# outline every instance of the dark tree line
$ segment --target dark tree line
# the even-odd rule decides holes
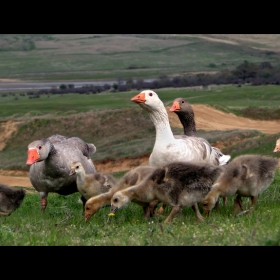
[[[201,86],[205,87],[214,84],[218,85],[225,84],[232,84],[241,85],[247,83],[254,85],[274,84],[279,85],[280,83],[280,67],[274,67],[268,62],[263,62],[259,66],[246,60],[233,70],[223,70],[215,74],[206,74],[202,73],[194,75],[186,75],[173,77],[171,78],[166,75],[161,75],[158,79],[148,82],[143,79],[139,79],[135,80],[131,79],[123,80],[119,78],[117,83],[112,85],[106,84],[102,86],[88,85],[79,88],[75,88],[73,84],[67,85],[63,84],[58,88],[40,90],[36,92],[26,92],[30,99],[42,95],[75,93],[82,94],[94,94],[103,92],[109,90],[113,92],[129,91],[134,89],[138,90],[149,89],[154,89],[170,87],[184,87]]]

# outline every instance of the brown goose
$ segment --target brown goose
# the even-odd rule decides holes
[[[182,125],[184,130],[184,134],[188,136],[192,136],[197,137],[196,125],[194,117],[194,112],[191,105],[190,104],[186,99],[182,98],[176,98],[173,102],[172,107],[171,105],[170,111],[176,113]],[[220,165],[227,164],[229,161],[231,157],[230,155],[224,155],[218,148],[214,147],[211,147],[217,151],[217,155],[219,158]]]
[[[174,99],[172,106],[170,107],[170,111],[175,113],[178,117],[182,125],[184,130],[184,134],[188,136],[192,136],[197,137],[196,123],[195,122],[194,116],[194,112],[190,103],[184,98],[179,97],[181,98],[178,98]],[[218,156],[223,157],[225,157],[223,153],[217,148],[215,147],[211,147],[217,151]],[[227,155],[225,159],[225,163],[228,163],[231,157],[231,156]],[[227,201],[227,197],[223,198],[224,205],[226,205]],[[216,207],[219,208],[218,201]]]
[[[186,99],[182,98],[175,98],[172,105],[170,108],[170,111],[175,113],[178,117],[182,125],[184,130],[184,134],[188,136],[197,136],[196,123],[195,124],[194,112],[191,105],[190,104]]]
[[[71,163],[75,161],[80,161],[83,165],[86,173],[92,173],[97,172],[90,156],[97,150],[94,144],[84,142],[83,140],[77,137],[70,137],[70,138],[57,134],[56,134],[46,138],[45,138],[31,142],[28,146],[28,151],[26,164],[30,166],[29,175],[30,180],[35,189],[39,192],[41,199],[41,210],[44,211],[47,205],[47,197],[49,192],[53,192],[62,195],[67,195],[78,192],[76,181],[76,176],[69,176]]]
[[[0,216],[8,216],[17,209],[19,208],[23,201],[26,193],[24,189],[16,189],[0,183]]]

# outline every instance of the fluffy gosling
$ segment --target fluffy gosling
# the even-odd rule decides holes
[[[236,194],[234,201],[234,213],[240,212],[243,208],[241,197],[251,197],[251,204],[250,209],[254,208],[257,201],[258,195],[268,188],[274,179],[275,173],[277,168],[278,162],[277,158],[259,155],[242,155],[237,157],[224,167],[224,171],[223,172],[214,184],[210,192],[204,198],[201,203],[205,215],[209,217],[210,213],[219,197],[228,197]]]
[[[198,208],[197,203],[199,203],[211,189],[212,185],[221,173],[224,167],[201,162],[175,162],[169,164],[162,168],[158,168],[152,173],[139,183],[125,189],[116,192],[111,199],[111,207],[110,212],[113,214],[119,209],[127,205],[131,202],[135,202],[150,203],[154,201],[159,201],[166,205],[172,206],[172,209],[168,216],[164,221],[164,223],[168,223],[172,221],[173,217],[178,213],[181,208],[186,207],[192,207],[195,212],[198,221],[204,220]]]

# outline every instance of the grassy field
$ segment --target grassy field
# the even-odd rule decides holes
[[[98,161],[112,158],[139,157],[150,153],[153,147],[155,131],[152,123],[145,111],[129,100],[138,92],[132,91],[117,93],[106,93],[86,95],[72,94],[45,96],[31,100],[26,96],[21,96],[16,92],[17,101],[14,96],[2,97],[0,105],[0,120],[13,120],[19,122],[18,130],[13,133],[6,146],[0,153],[0,169],[14,169],[29,170],[25,164],[27,145],[33,140],[40,139],[56,133],[68,136],[77,136],[96,145],[97,151],[92,157],[94,161]],[[156,91],[167,107],[177,97],[186,97],[191,104],[208,104],[225,111],[240,115],[243,109],[250,105],[256,108],[268,108],[267,118],[272,110],[279,109],[280,100],[279,86],[246,86],[238,87],[230,85],[226,86],[211,86],[210,89],[192,88],[160,89]],[[234,146],[226,147],[222,152],[231,154],[235,156],[244,153],[262,153],[271,155],[271,148],[275,146],[275,141],[280,135],[264,135],[257,131],[241,131],[237,130],[222,132],[214,132],[198,131],[199,136],[206,138],[211,144],[218,140],[237,139],[249,139],[247,144],[237,142]],[[174,133],[182,135],[182,128],[172,128]]]
[[[0,79],[18,79],[28,81],[60,81],[83,80],[112,80],[134,78],[156,78],[162,75],[172,76],[198,72],[214,72],[226,69],[234,69],[245,60],[258,64],[265,61],[269,62],[273,65],[279,65],[280,51],[279,34],[0,34]]]
[[[280,35],[274,34],[124,34],[0,34],[0,87],[2,79],[16,79],[24,81],[44,81],[111,80],[133,78],[155,78],[164,74],[172,76],[190,73],[220,71],[224,69],[233,69],[245,60],[256,63],[267,61],[278,67],[279,60]],[[133,203],[117,212],[115,217],[108,217],[109,207],[103,208],[86,223],[82,214],[82,205],[78,203],[79,194],[64,196],[49,193],[47,210],[43,214],[40,209],[40,198],[37,192],[28,193],[21,207],[8,217],[0,217],[0,242],[2,246],[35,246],[39,245],[62,246],[258,246],[280,245],[280,213],[279,208],[280,190],[280,172],[277,171],[275,179],[269,188],[260,195],[255,211],[243,216],[237,216],[232,213],[233,197],[229,198],[228,205],[219,211],[213,210],[210,217],[198,224],[192,209],[188,208],[181,211],[171,224],[162,224],[170,208],[161,216],[156,216],[148,220],[144,219],[141,207]],[[57,133],[67,136],[77,136],[96,145],[98,152],[92,156],[93,161],[129,157],[139,157],[150,153],[154,143],[155,132],[152,123],[145,112],[130,100],[138,91],[82,95],[76,94],[54,95],[31,99],[18,93],[10,94],[6,97],[0,96],[0,124],[9,120],[18,122],[18,129],[12,135],[4,149],[0,151],[0,169],[29,170],[25,163],[27,145],[32,141]],[[253,87],[249,85],[239,87],[230,85],[220,86],[213,85],[207,88],[169,88],[156,90],[165,105],[170,106],[175,97],[186,97],[191,104],[208,104],[223,111],[242,116],[246,108],[251,106],[257,110],[261,108],[266,109],[264,118],[270,119],[279,108],[280,101],[279,86],[272,85]],[[266,135],[257,131],[236,129],[232,131],[198,131],[198,135],[207,139],[211,144],[218,140],[229,142],[235,139],[235,144],[222,149],[225,154],[231,154],[232,158],[242,154],[263,154],[278,157],[271,152],[275,144],[275,139],[280,138],[280,134]],[[250,206],[250,199],[243,199],[245,210]],[[172,127],[173,133],[182,134],[182,129]],[[123,172],[113,174],[121,178]]]
[[[1,245],[10,245],[91,246],[244,246],[267,246],[280,244],[279,204],[280,172],[277,171],[275,179],[269,188],[259,196],[256,210],[244,216],[237,216],[232,213],[233,197],[229,198],[228,206],[221,208],[220,212],[213,210],[210,216],[203,223],[198,223],[191,208],[183,209],[170,225],[162,223],[171,207],[161,216],[156,216],[146,221],[143,216],[141,207],[133,203],[117,212],[115,217],[108,217],[109,207],[103,208],[86,223],[82,214],[82,205],[77,202],[79,194],[64,196],[50,193],[47,210],[43,214],[40,209],[40,199],[37,192],[27,194],[22,206],[9,217],[1,218],[0,235]],[[25,170],[26,148],[30,141],[56,133],[72,136],[76,135],[97,145],[98,151],[92,160],[129,156],[139,156],[150,152],[154,142],[154,128],[147,115],[129,100],[137,92],[126,92],[124,93],[110,93],[94,95],[72,95],[45,97],[28,100],[26,96],[15,100],[10,96],[3,98],[2,108],[7,108],[1,119],[17,120],[22,122],[17,132],[13,134],[7,145],[0,153],[0,169],[20,169]],[[210,89],[162,89],[157,91],[167,106],[174,98],[180,96],[187,97],[191,103],[202,103],[217,106],[223,110],[240,112],[240,108],[254,104],[258,108],[264,106],[270,108],[279,107],[279,86],[244,87],[228,86],[214,86]],[[240,154],[250,153],[277,156],[270,151],[280,135],[265,135],[256,131],[237,131],[217,132],[199,131],[199,135],[211,140],[220,139],[221,140],[246,138],[246,142],[238,143],[222,151],[232,154],[232,158]],[[33,113],[21,112],[27,105],[35,109]],[[250,206],[250,199],[243,199],[245,210]],[[175,133],[182,133],[181,129],[173,129]],[[123,172],[113,174],[121,178]],[[11,104],[17,104],[17,112]],[[65,106],[56,106],[60,103]],[[46,101],[49,106],[44,106]],[[142,149],[145,144],[146,150]]]
[[[225,207],[221,205],[220,211],[213,209],[209,217],[202,222],[198,223],[192,208],[186,208],[177,214],[170,225],[162,223],[172,208],[168,207],[163,215],[157,215],[147,220],[143,216],[142,207],[132,202],[126,207],[118,211],[114,217],[109,217],[109,207],[104,207],[98,212],[86,223],[82,212],[82,204],[78,203],[79,194],[74,194],[67,196],[62,196],[55,194],[49,194],[47,210],[43,214],[40,209],[40,200],[38,194],[27,194],[21,207],[9,216],[0,218],[0,235],[1,245],[14,246],[135,246],[271,246],[280,245],[280,191],[280,174],[278,170],[270,187],[259,196],[256,209],[248,214],[240,216],[233,214],[233,197],[229,197],[228,203]],[[246,210],[250,205],[250,198],[243,198],[243,205]]]
[[[128,108],[138,108],[130,99],[140,91],[132,90],[131,91],[114,93],[110,92],[105,92],[98,94],[64,94],[42,95],[38,98],[29,99],[28,95],[22,97],[19,92],[11,93],[6,97],[0,96],[0,120],[6,120],[11,119],[18,120],[50,115],[51,116],[66,116],[91,111],[96,112],[101,111]],[[255,86],[247,85],[240,87],[232,85],[212,85],[206,88],[198,87],[176,88],[164,88],[154,90],[159,94],[161,99],[167,106],[171,106],[173,100],[177,97],[184,97],[188,99],[191,104],[208,104],[221,110],[239,115],[241,114],[241,110],[249,106],[274,109],[279,109],[280,99],[280,87],[276,85]]]

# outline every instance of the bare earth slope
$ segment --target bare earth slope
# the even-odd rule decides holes
[[[274,134],[280,132],[280,121],[262,121],[247,119],[249,118],[238,117],[233,114],[223,112],[206,105],[192,105],[194,110],[197,129],[208,130],[218,130],[249,129],[258,130],[266,134]],[[7,185],[12,186],[32,187],[27,172],[5,171],[0,171],[0,182]],[[116,172],[131,169],[133,159],[120,159],[113,164],[109,162],[102,164],[96,163],[96,169],[108,172]],[[0,123],[0,150],[3,149],[13,131],[16,129],[16,124],[11,121]],[[176,114],[169,111],[169,107],[167,107],[171,126],[178,127],[182,127],[182,126]],[[144,165],[148,164],[148,158],[147,156],[140,159],[135,159],[138,161],[138,165]]]

